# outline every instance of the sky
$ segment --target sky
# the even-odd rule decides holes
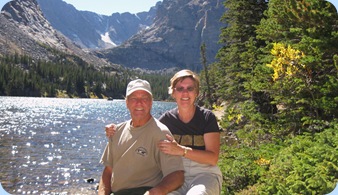
[[[154,6],[158,1],[163,1],[161,0],[63,0],[66,2],[73,5],[77,10],[82,10],[91,11],[97,13],[97,14],[110,15],[117,12],[121,13],[125,12],[136,13],[144,11],[149,11],[150,7]],[[327,0],[330,2],[334,4],[337,10],[338,10],[338,0]],[[0,8],[2,8],[4,4],[10,1],[11,0],[0,0]]]
[[[86,11],[90,11],[94,12],[98,14],[106,15],[110,15],[117,12],[121,13],[125,12],[136,13],[144,11],[149,11],[149,9],[153,6],[155,6],[158,1],[163,1],[161,0],[62,0],[69,4],[73,5],[77,10]],[[0,0],[0,9],[8,2],[11,0]]]

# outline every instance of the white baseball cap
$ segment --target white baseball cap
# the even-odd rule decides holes
[[[138,90],[142,90],[148,92],[152,97],[151,87],[148,81],[140,79],[135,79],[137,80],[134,80],[130,82],[129,83],[126,90],[126,97],[127,97],[134,92]]]

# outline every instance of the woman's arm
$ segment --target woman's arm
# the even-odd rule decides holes
[[[194,149],[180,145],[170,136],[168,134],[167,137],[169,141],[161,141],[158,145],[161,151],[167,154],[174,155],[179,155],[189,159],[203,164],[216,165],[217,165],[218,160],[219,156],[220,144],[220,133],[216,132],[210,132],[212,133],[208,133],[204,134],[205,150],[202,150]]]

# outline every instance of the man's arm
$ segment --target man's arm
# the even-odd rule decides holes
[[[180,171],[176,171],[169,174],[165,177],[164,177],[160,183],[144,194],[146,195],[165,195],[172,191],[173,191],[177,189],[183,185],[184,181],[184,171],[182,170],[178,170]]]
[[[102,174],[99,186],[98,194],[101,195],[110,195],[111,193],[111,180],[112,172],[112,168],[108,166],[105,166],[105,167]]]

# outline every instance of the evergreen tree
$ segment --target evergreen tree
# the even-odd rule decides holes
[[[267,2],[264,0],[259,1],[255,0],[227,0],[224,4],[227,9],[222,19],[227,25],[221,32],[220,41],[224,45],[217,54],[219,61],[212,65],[209,72],[211,82],[215,88],[216,96],[222,101],[226,101],[228,105],[225,117],[227,119],[222,121],[223,127],[235,131],[239,129],[247,128],[247,131],[251,131],[259,126],[255,120],[262,120],[260,114],[257,110],[259,104],[264,105],[265,99],[263,102],[261,99],[266,97],[265,92],[252,85],[252,81],[255,74],[256,67],[259,62],[260,52],[259,48],[265,46],[264,42],[257,40],[256,37],[255,26],[258,25],[267,7]]]
[[[334,119],[337,115],[336,109],[337,105],[336,97],[338,96],[337,85],[337,62],[335,56],[338,52],[337,14],[333,6],[325,0],[308,0],[304,1],[290,0],[270,0],[269,4],[269,8],[266,13],[266,19],[263,19],[257,30],[259,38],[267,42],[268,44],[265,51],[270,62],[261,66],[269,66],[273,72],[270,76],[272,85],[268,89],[273,98],[273,102],[279,106],[278,114],[274,115],[278,118],[278,126],[283,127],[278,134],[299,133],[306,131],[314,132],[318,131],[330,121]]]
[[[205,94],[206,102],[207,104],[204,106],[210,109],[213,105],[213,102],[215,102],[214,98],[213,100],[211,94],[212,93],[211,88],[211,86],[209,78],[209,72],[207,64],[206,53],[206,45],[207,44],[203,43],[200,48],[201,57],[201,61],[203,66],[203,71],[202,71],[205,80],[206,90],[206,96]],[[203,81],[202,79],[200,80]],[[203,86],[202,83],[201,85]]]
[[[75,81],[76,91],[80,97],[84,96],[85,92],[85,80],[83,74],[83,72],[81,71],[77,73],[76,76]]]
[[[224,3],[227,10],[221,20],[227,24],[227,27],[222,30],[220,37],[220,42],[224,44],[224,47],[218,52],[217,56],[221,62],[217,66],[217,69],[219,73],[218,78],[220,78],[218,82],[219,88],[222,89],[224,100],[230,100],[238,102],[248,99],[248,92],[245,88],[245,84],[252,73],[254,68],[256,59],[254,59],[257,53],[251,53],[248,60],[246,53],[249,52],[250,46],[257,48],[260,48],[255,38],[256,35],[255,30],[255,25],[259,24],[260,20],[263,16],[263,12],[266,8],[267,4],[265,0],[258,1],[256,0],[229,0]]]

